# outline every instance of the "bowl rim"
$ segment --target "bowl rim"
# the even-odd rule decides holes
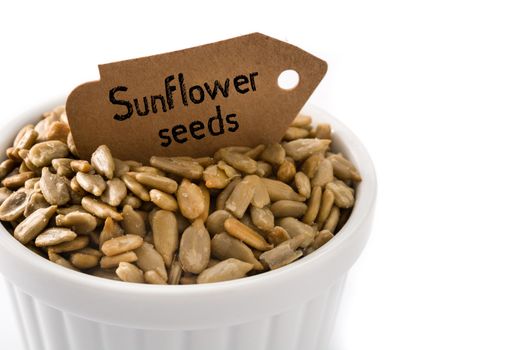
[[[11,254],[31,265],[38,273],[47,274],[52,274],[71,283],[102,292],[135,294],[137,297],[161,295],[180,296],[210,294],[220,295],[247,286],[253,287],[267,285],[275,278],[284,277],[315,263],[324,255],[330,254],[342,241],[350,238],[361,226],[374,207],[377,190],[377,181],[374,166],[370,157],[362,143],[348,127],[335,117],[324,110],[308,103],[300,112],[313,116],[314,124],[317,118],[330,121],[335,137],[341,136],[341,142],[345,143],[350,149],[351,154],[347,154],[362,174],[367,174],[357,188],[355,205],[348,220],[331,240],[313,253],[306,256],[293,263],[283,267],[256,275],[229,281],[206,284],[182,285],[156,285],[132,283],[126,283],[90,275],[65,268],[39,256],[18,242],[4,227],[0,224],[0,249],[8,249]],[[4,130],[6,124],[26,124],[31,119],[65,102],[65,98],[57,98],[21,113],[13,118],[6,118],[0,122],[0,130]],[[12,122],[18,118],[24,122],[17,123]]]

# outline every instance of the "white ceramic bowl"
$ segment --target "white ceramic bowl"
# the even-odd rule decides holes
[[[333,148],[351,158],[364,177],[357,189],[355,206],[349,220],[334,238],[317,251],[283,268],[239,280],[203,285],[160,286],[124,283],[91,276],[64,268],[40,257],[23,246],[0,225],[0,271],[5,277],[15,309],[26,348],[33,350],[133,350],[137,349],[160,350],[302,350],[327,348],[347,273],[362,251],[370,233],[376,194],[376,177],[371,159],[355,135],[336,119],[318,108],[306,107],[305,112],[311,114],[316,122],[329,122],[333,129]],[[40,114],[62,102],[42,106],[14,118],[1,121],[0,149],[4,150],[12,144],[13,137],[24,124],[33,123]]]

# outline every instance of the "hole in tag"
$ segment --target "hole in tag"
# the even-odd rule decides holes
[[[279,76],[277,80],[278,85],[281,89],[288,90],[292,90],[297,87],[298,84],[300,79],[298,72],[292,69],[287,69],[289,70],[284,70]]]

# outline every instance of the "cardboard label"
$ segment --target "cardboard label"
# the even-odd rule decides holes
[[[258,33],[247,35],[198,47],[152,56],[99,65],[100,81],[89,82],[79,86],[67,98],[66,109],[74,140],[82,158],[88,158],[98,145],[107,144],[116,158],[147,162],[152,155],[163,156],[174,156],[178,155],[199,156],[212,155],[219,147],[241,145],[251,146],[279,141],[290,124],[326,73],[327,63],[297,47]],[[280,74],[288,69],[295,70],[299,75],[299,83],[295,88],[286,90],[279,87],[277,81]]]

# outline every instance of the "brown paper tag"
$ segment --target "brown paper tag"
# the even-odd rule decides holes
[[[66,109],[74,140],[82,158],[86,158],[101,144],[108,145],[116,158],[138,160],[146,163],[152,155],[165,156],[187,155],[192,156],[212,155],[219,147],[238,145],[252,146],[279,141],[290,124],[326,73],[327,67],[326,62],[294,46],[259,33],[248,35],[197,47],[153,56],[100,65],[100,81],[89,82],[77,87],[68,97]],[[290,68],[299,74],[299,83],[295,88],[287,90],[280,88],[277,83],[279,75]]]

